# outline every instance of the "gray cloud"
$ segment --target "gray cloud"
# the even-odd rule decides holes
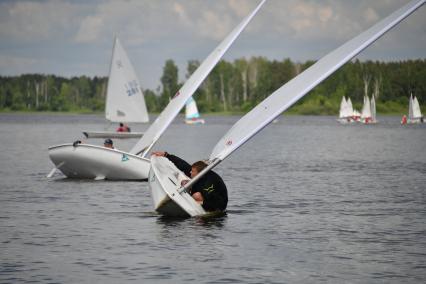
[[[114,0],[96,1],[53,1],[4,1],[0,3],[0,75],[10,75],[33,72],[54,73],[60,75],[107,75],[114,34],[119,36],[138,72],[144,87],[155,88],[158,84],[164,62],[169,58],[175,59],[181,70],[181,76],[185,73],[186,62],[190,59],[202,60],[235,25],[254,8],[258,1],[248,0],[139,0],[118,1]],[[297,60],[317,59],[406,3],[402,0],[367,1],[315,0],[268,0],[240,37],[224,57],[229,60],[245,56],[263,56],[273,59],[291,58]],[[361,59],[397,60],[407,58],[426,58],[426,42],[425,31],[426,23],[425,8],[422,7],[397,27],[360,55]]]

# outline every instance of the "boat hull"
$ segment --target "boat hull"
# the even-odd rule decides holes
[[[98,131],[84,131],[83,133],[86,138],[113,138],[118,139],[139,138],[143,136],[143,132],[128,132]]]
[[[206,215],[207,213],[192,197],[192,196],[185,191],[180,192],[180,185],[183,180],[190,179],[171,162],[167,158],[153,156],[151,159],[151,166],[148,181],[155,210],[162,215],[173,217],[185,217],[192,216],[190,217]]]
[[[187,124],[193,125],[196,124],[205,124],[205,120],[203,119],[186,119],[185,122]]]
[[[147,180],[150,166],[150,160],[128,153],[114,149],[107,148],[88,144],[79,144],[75,147],[71,144],[64,144],[51,147],[48,149],[50,159],[61,172],[69,178],[84,179],[93,179],[100,180],[104,179],[111,180]]]

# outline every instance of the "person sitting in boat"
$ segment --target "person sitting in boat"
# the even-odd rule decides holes
[[[219,175],[213,171],[209,171],[191,187],[189,192],[196,201],[207,211],[223,211],[226,209],[228,201],[227,189],[225,183]],[[196,162],[191,165],[182,159],[166,152],[153,152],[153,155],[164,157],[168,159],[179,169],[192,178],[193,178],[204,169],[208,165],[203,161]],[[182,181],[182,186],[190,181],[188,180]]]
[[[104,143],[104,147],[107,148],[114,149],[113,143],[112,139],[108,139],[110,138],[106,139],[105,139]]]
[[[407,116],[405,115],[403,115],[401,122],[401,124],[405,125],[406,123],[407,125]]]
[[[126,125],[122,123],[120,123],[119,126],[116,131],[119,132],[129,132],[131,131],[129,127]]]

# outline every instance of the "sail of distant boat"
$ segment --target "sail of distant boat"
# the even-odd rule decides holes
[[[413,100],[413,118],[416,119],[420,119],[422,117],[422,113],[421,112],[419,103],[417,97],[415,96]]]
[[[110,67],[110,72],[108,82],[106,104],[105,113],[106,119],[112,122],[130,122],[145,123],[149,121],[148,113],[139,80],[136,75],[135,71],[127,55],[118,38],[116,36],[114,44],[113,54]]]
[[[376,123],[377,122],[376,115],[376,104],[374,95],[372,95],[372,97],[370,101],[371,117],[372,123]]]
[[[406,123],[413,124],[422,122],[423,118],[418,100],[416,96],[412,97],[414,96],[411,93],[409,100],[409,109],[408,118],[406,122]]]
[[[134,69],[118,37],[115,37],[114,42],[113,51],[110,66],[110,70],[107,89],[105,111],[105,116],[108,121],[118,123],[144,123],[149,122],[148,112],[142,90]],[[103,130],[105,131],[82,131],[87,138],[139,138],[144,134],[141,132],[120,132]]]
[[[188,124],[203,124],[205,123],[204,119],[200,118],[200,115],[197,106],[196,102],[193,97],[190,97],[187,101],[185,105],[185,122]]]
[[[361,113],[361,119],[367,120],[365,119],[371,119],[371,111],[370,100],[368,96],[364,96],[363,107]]]

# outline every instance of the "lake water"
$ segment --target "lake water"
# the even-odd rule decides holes
[[[156,214],[153,210],[147,182],[79,181],[64,179],[60,174],[49,180],[46,176],[52,168],[47,151],[48,146],[81,139],[81,129],[100,130],[106,126],[102,116],[84,115],[30,115],[0,114],[0,283],[321,283],[420,283],[426,280],[426,125],[401,127],[398,117],[379,117],[380,123],[376,125],[339,125],[333,117],[284,116],[276,123],[269,126],[216,168],[228,186],[229,200],[227,215],[213,219],[190,218],[184,219],[167,219]],[[204,126],[190,126],[183,124],[181,118],[171,125],[155,148],[173,153],[191,162],[208,157],[213,146],[239,117],[208,117]],[[128,150],[137,140],[115,141],[116,148]],[[132,130],[144,130],[147,126],[134,126]],[[93,140],[93,144],[101,144],[102,140]]]

